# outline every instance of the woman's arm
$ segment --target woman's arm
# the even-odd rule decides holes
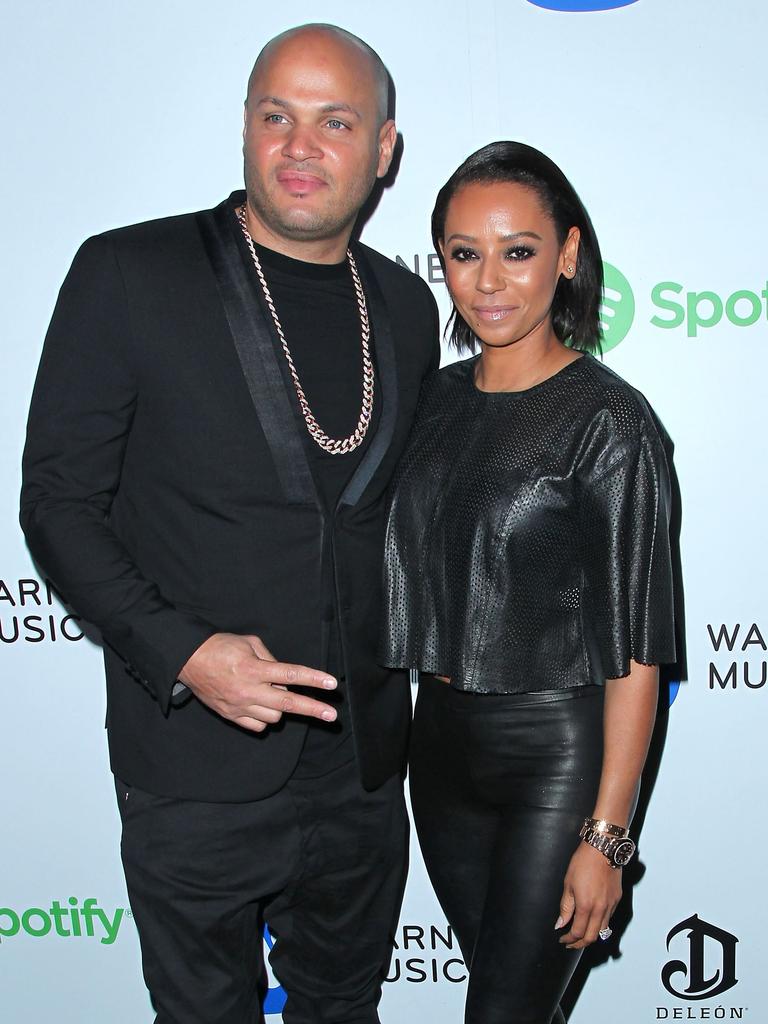
[[[625,827],[629,825],[636,803],[640,778],[647,754],[655,719],[658,697],[658,668],[631,661],[629,677],[607,680],[604,709],[604,751],[599,791],[592,816]],[[613,868],[603,854],[584,842],[580,842],[571,860],[565,879],[557,928],[564,927],[570,920],[570,929],[558,940],[569,948],[579,949],[596,941],[599,930],[606,927],[621,897],[621,870]]]

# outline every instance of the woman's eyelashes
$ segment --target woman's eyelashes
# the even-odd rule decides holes
[[[507,250],[506,254],[506,258],[518,261],[526,260],[535,256],[536,250],[529,245],[517,245]]]
[[[477,253],[473,250],[465,246],[458,246],[450,250],[450,259],[459,262],[466,262],[477,258]]]
[[[529,245],[515,245],[506,250],[503,258],[516,262],[524,261],[531,258],[536,255],[536,250]],[[450,251],[450,259],[459,262],[467,262],[479,259],[479,255],[476,250],[465,246],[458,246]]]

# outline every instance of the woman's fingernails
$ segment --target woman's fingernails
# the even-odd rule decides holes
[[[331,709],[323,712],[321,718],[328,722],[332,722],[336,720],[337,714],[335,710]]]
[[[326,689],[335,689],[337,686],[337,682],[335,678],[327,677],[322,682],[322,686]]]
[[[559,916],[554,927],[556,931],[557,930],[563,927],[564,923],[563,917]]]

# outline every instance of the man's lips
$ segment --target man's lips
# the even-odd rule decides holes
[[[288,192],[295,195],[313,193],[325,187],[327,183],[321,178],[313,174],[302,172],[285,170],[278,173],[276,177],[279,184]]]
[[[497,322],[503,320],[519,307],[512,305],[500,306],[477,306],[473,307],[473,311],[478,319],[488,322]]]

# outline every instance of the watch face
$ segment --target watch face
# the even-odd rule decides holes
[[[613,852],[613,860],[618,866],[622,867],[628,863],[632,856],[635,850],[635,844],[630,840],[624,840],[617,845]]]

